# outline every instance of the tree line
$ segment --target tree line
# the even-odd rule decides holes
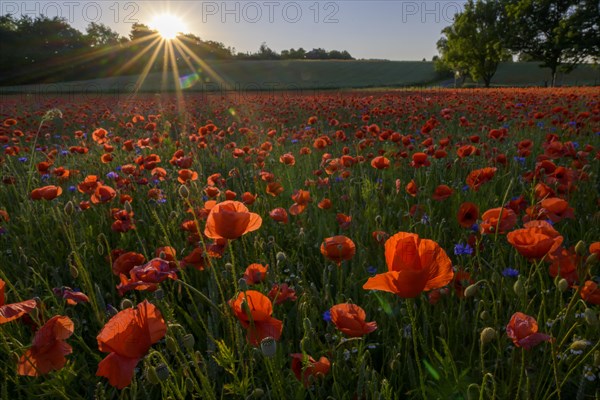
[[[488,88],[500,62],[511,60],[514,55],[521,61],[540,61],[541,67],[550,68],[550,85],[555,86],[557,71],[570,72],[578,65],[585,62],[597,63],[600,58],[600,3],[596,0],[468,0],[462,12],[455,14],[452,25],[442,29],[442,37],[437,43],[437,48],[440,55],[434,58],[436,69],[440,72],[454,73],[456,78],[463,79],[469,75],[474,81],[482,81]]]
[[[0,43],[2,44],[0,62],[0,85],[12,85],[93,79],[102,77],[139,74],[145,72],[163,72],[165,59],[173,60],[179,71],[183,73],[191,70],[196,58],[205,61],[218,60],[266,60],[289,59],[323,60],[327,59],[346,60],[353,59],[348,51],[326,50],[320,48],[307,51],[302,48],[285,50],[279,53],[271,49],[264,42],[256,52],[236,53],[235,49],[217,41],[205,40],[191,33],[177,35],[177,41],[173,43],[172,55],[166,46],[159,45],[160,39],[156,31],[143,24],[134,23],[128,37],[123,37],[104,24],[91,22],[83,33],[69,25],[66,19],[57,17],[50,18],[42,15],[35,18],[24,16],[17,19],[8,14],[0,17]]]

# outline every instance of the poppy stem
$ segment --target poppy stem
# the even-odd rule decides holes
[[[520,398],[522,382],[523,380],[523,376],[525,372],[525,349],[521,347],[521,366],[519,375],[519,379],[517,388],[516,399],[517,400]]]
[[[425,382],[422,368],[419,356],[418,347],[417,332],[416,318],[414,309],[415,303],[414,299],[407,299],[406,304],[411,324],[411,336],[412,338],[414,355],[418,370],[420,389],[422,394],[422,398],[427,398],[425,387]]]
[[[215,309],[217,311],[218,311],[221,316],[225,316],[224,314],[219,307],[212,302],[207,296],[194,287],[179,279],[175,280],[180,283],[195,293],[209,305]]]

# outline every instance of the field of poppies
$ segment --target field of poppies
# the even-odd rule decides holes
[[[600,95],[597,88],[291,93],[247,93],[74,97],[2,97],[0,112],[0,393],[2,399],[40,398],[365,399],[598,399],[600,374]]]

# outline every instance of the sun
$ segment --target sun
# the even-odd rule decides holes
[[[162,38],[168,40],[175,39],[178,33],[185,30],[185,25],[182,20],[178,17],[170,14],[160,14],[155,17],[150,24],[150,28],[156,30]]]

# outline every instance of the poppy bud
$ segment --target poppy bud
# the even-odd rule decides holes
[[[444,337],[445,337],[446,333],[446,328],[445,324],[440,324],[438,330],[441,336]]]
[[[176,340],[173,337],[169,336],[166,339],[166,346],[169,351],[173,354],[177,353],[179,351],[179,347]]]
[[[581,256],[585,255],[586,251],[586,247],[585,243],[581,240],[579,241],[578,241],[575,247],[575,253],[580,256]]]
[[[168,379],[169,375],[169,369],[167,365],[163,363],[160,363],[155,369],[156,374],[157,378],[161,381],[164,381]]]
[[[599,321],[595,311],[594,310],[590,308],[586,308],[584,312],[584,316],[585,320],[589,325],[593,326],[597,326]]]
[[[514,292],[519,296],[526,294],[526,290],[521,277],[519,275],[519,277],[515,283],[514,282],[513,288]]]
[[[78,270],[75,265],[71,264],[69,266],[69,270],[72,277],[75,279],[78,277]]]
[[[586,265],[592,265],[596,263],[598,259],[598,253],[593,253],[589,255],[586,260]]]
[[[130,201],[125,201],[124,205],[124,209],[127,213],[131,213],[133,211],[132,208]]]
[[[585,340],[576,340],[569,346],[570,350],[577,351],[582,351],[586,348],[591,344],[589,341]]]
[[[563,278],[564,279],[560,279],[557,284],[557,288],[562,292],[566,291],[568,289],[569,285],[568,281],[567,280]]]
[[[376,225],[377,223],[378,225],[382,223],[382,217],[379,215],[378,214],[375,218]]]
[[[260,343],[260,347],[262,354],[266,357],[271,358],[275,356],[277,347],[276,340],[272,337],[265,337]]]
[[[104,247],[100,242],[97,246],[97,251],[99,255],[103,255],[104,251]]]
[[[170,221],[171,220],[176,220],[178,218],[178,214],[177,211],[172,210],[169,216]]]
[[[312,325],[310,320],[307,316],[303,321],[303,327],[306,333],[307,332],[311,332],[312,330]]]
[[[66,205],[64,207],[64,211],[67,216],[71,216],[73,213],[75,209],[73,204],[72,201],[68,201]]]
[[[150,383],[154,385],[159,384],[160,381],[157,375],[156,370],[154,367],[149,367],[146,371],[146,375],[147,379]]]
[[[248,285],[245,279],[243,278],[242,278],[238,280],[238,286],[240,291],[247,291],[248,289]]]
[[[277,262],[278,261],[285,261],[286,259],[286,254],[283,252],[278,252],[276,255]]]
[[[120,304],[121,311],[122,310],[124,310],[128,308],[133,308],[133,302],[129,299],[123,299]]]
[[[480,341],[482,346],[483,346],[489,343],[495,339],[496,339],[497,335],[497,334],[496,330],[490,327],[486,327],[481,331],[480,336]]]
[[[252,397],[258,399],[258,398],[262,398],[264,395],[264,390],[260,388],[255,388],[252,393]]]
[[[486,310],[485,310],[480,313],[480,319],[485,320],[487,320],[489,317],[489,312]]]
[[[179,188],[178,192],[181,198],[186,199],[188,199],[190,194],[189,190],[186,185],[181,185]]]
[[[473,285],[469,285],[464,291],[464,296],[465,298],[469,298],[474,296],[477,294],[478,290],[478,285],[476,284],[471,284]]]
[[[184,346],[186,350],[191,351],[193,350],[195,343],[195,339],[193,335],[191,334],[187,334],[183,336],[182,340],[183,346]]]

